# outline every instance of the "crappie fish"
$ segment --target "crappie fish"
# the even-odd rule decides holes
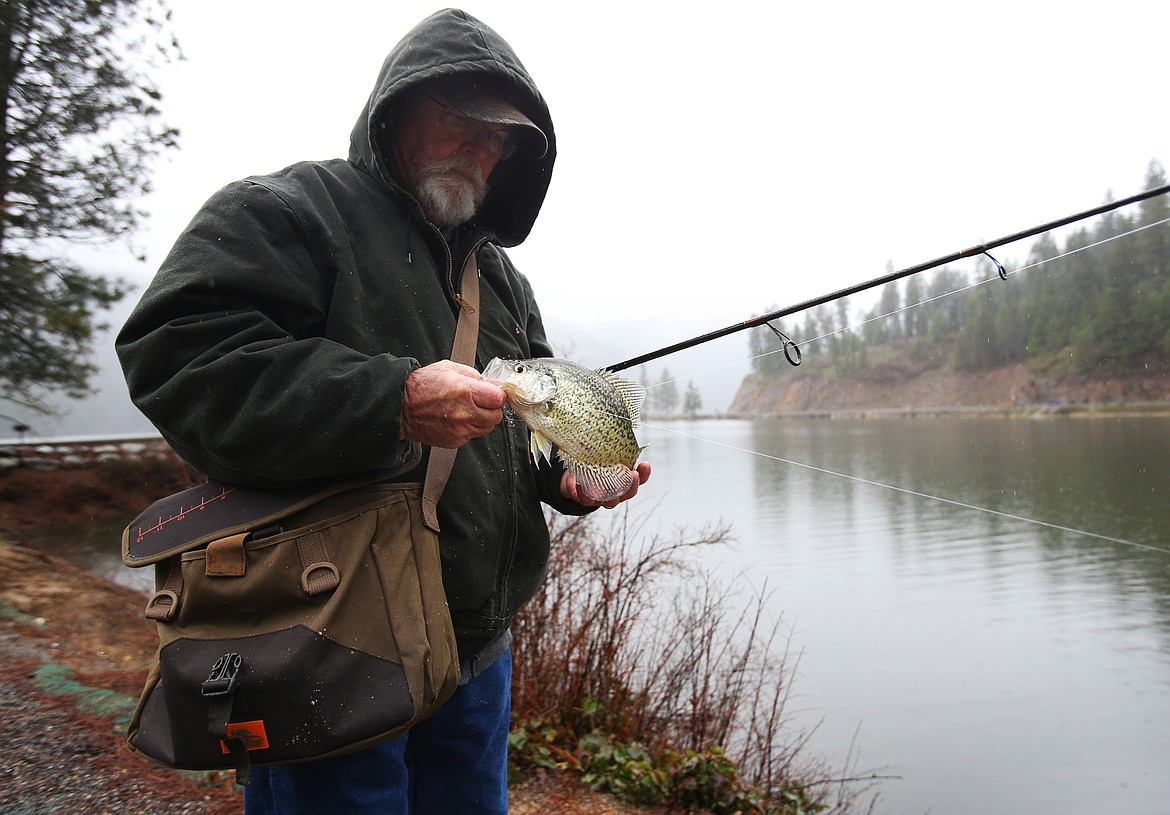
[[[583,492],[594,501],[605,502],[622,496],[633,486],[635,465],[643,448],[635,433],[646,391],[641,385],[604,370],[592,370],[567,360],[551,358],[512,360],[493,358],[484,370],[483,376],[503,389],[513,410],[530,429],[530,451],[537,464],[543,458],[551,463],[555,445],[557,456],[575,476]]]

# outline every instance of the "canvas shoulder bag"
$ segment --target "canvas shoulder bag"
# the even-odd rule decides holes
[[[432,448],[424,485],[367,479],[324,487],[261,491],[212,481],[167,497],[150,506],[122,532],[122,562],[131,567],[155,566],[156,590],[146,605],[146,616],[156,622],[161,642],[126,735],[131,749],[167,766],[191,770],[235,769],[238,783],[248,783],[250,767],[300,762],[349,752],[400,736],[439,707],[458,686],[459,659],[443,586],[435,507],[453,465],[455,450]],[[453,359],[473,365],[478,322],[478,270],[473,252],[466,268]],[[416,444],[414,457],[399,472],[416,467],[421,453]]]

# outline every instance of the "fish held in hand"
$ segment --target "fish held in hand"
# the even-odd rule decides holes
[[[620,498],[632,488],[637,477],[634,468],[643,448],[635,435],[645,391],[642,386],[606,370],[593,370],[567,360],[551,358],[512,360],[493,358],[482,373],[485,379],[496,384],[505,392],[512,409],[530,429],[530,450],[535,462],[551,461],[554,453],[574,475],[584,494],[600,503]]]

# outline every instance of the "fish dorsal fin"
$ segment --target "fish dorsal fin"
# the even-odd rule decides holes
[[[596,372],[609,384],[615,389],[626,408],[631,420],[632,426],[636,428],[640,422],[640,411],[646,397],[646,389],[641,385],[606,369],[600,369]]]

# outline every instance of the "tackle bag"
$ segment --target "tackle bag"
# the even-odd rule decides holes
[[[386,482],[271,492],[211,482],[159,500],[144,512],[123,533],[123,562],[130,567],[156,566],[156,591],[147,603],[146,616],[157,623],[161,644],[128,730],[130,748],[165,765],[190,770],[236,769],[238,783],[248,783],[249,766],[291,763],[345,753],[396,737],[444,703],[458,684],[458,653],[442,582],[437,533],[423,522],[420,484]]]

